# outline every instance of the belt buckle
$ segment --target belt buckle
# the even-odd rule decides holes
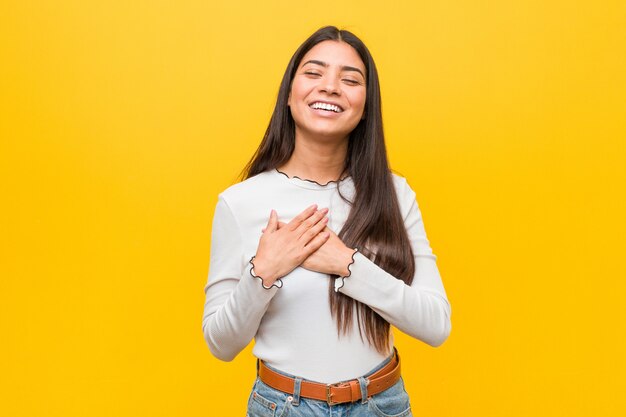
[[[328,405],[332,405],[339,404],[339,402],[333,402],[332,399],[331,388],[339,386],[340,383],[335,383],[333,384],[326,384],[326,391],[327,403]]]

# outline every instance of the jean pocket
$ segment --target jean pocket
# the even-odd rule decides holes
[[[260,394],[255,390],[253,390],[248,403],[247,415],[250,417],[274,417],[277,405],[275,402],[271,401]]]
[[[402,377],[398,382],[388,389],[369,398],[369,407],[373,414],[380,417],[405,417],[412,416],[410,402],[408,394],[405,389]]]
[[[247,415],[250,417],[284,417],[289,414],[290,396],[280,391],[274,389],[268,386],[258,379],[257,379],[253,387],[248,403]]]

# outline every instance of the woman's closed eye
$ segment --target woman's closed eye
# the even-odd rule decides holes
[[[357,80],[351,79],[343,79],[342,81],[346,82],[352,85],[356,85],[361,84],[361,82]],[[309,71],[307,71],[303,74],[313,76],[320,77],[322,74],[315,72]]]

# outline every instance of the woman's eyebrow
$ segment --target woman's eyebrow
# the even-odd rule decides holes
[[[343,71],[355,71],[359,73],[365,78],[363,72],[359,69],[355,67],[349,66],[342,66],[341,69]],[[322,61],[316,60],[310,60],[301,65],[304,66],[310,63],[319,65],[324,67],[328,67],[329,64]]]

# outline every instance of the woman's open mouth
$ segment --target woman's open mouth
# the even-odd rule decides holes
[[[332,104],[317,101],[310,104],[309,107],[316,113],[324,115],[339,114],[343,112],[343,109],[339,106]]]

